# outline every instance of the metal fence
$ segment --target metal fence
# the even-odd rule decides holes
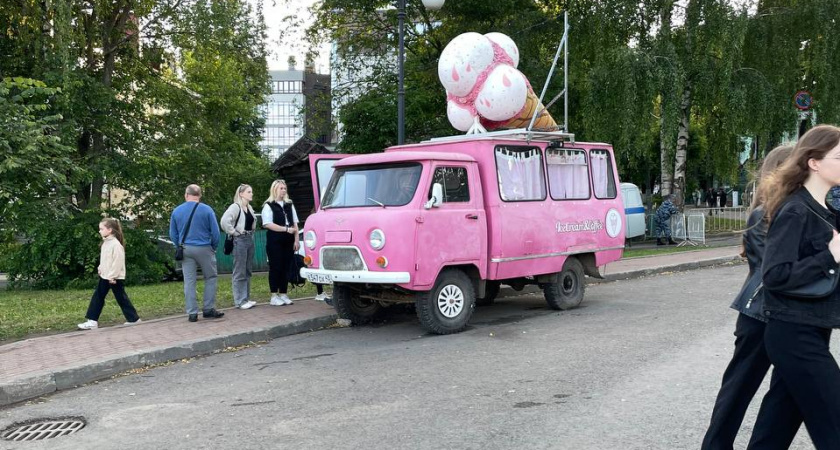
[[[705,244],[707,235],[728,232],[736,232],[745,230],[748,216],[747,207],[727,207],[725,208],[686,208],[685,213],[673,215],[670,220],[671,231],[673,239]],[[655,219],[655,214],[646,214],[646,238],[654,238],[656,230]]]

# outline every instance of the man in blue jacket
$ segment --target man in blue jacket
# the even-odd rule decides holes
[[[184,256],[182,264],[186,310],[189,322],[198,322],[197,285],[197,267],[201,267],[205,283],[203,299],[203,317],[210,319],[220,318],[225,314],[215,309],[217,286],[217,275],[216,250],[218,246],[220,232],[216,215],[210,206],[200,203],[202,192],[198,185],[192,184],[185,189],[185,202],[174,209],[170,219],[169,235],[172,242],[177,246],[183,241],[184,247]]]
[[[657,241],[657,245],[665,245],[667,240],[667,245],[673,245],[677,243],[671,237],[670,219],[672,215],[679,213],[679,211],[676,206],[672,203],[672,195],[666,195],[662,204],[657,210],[655,216],[655,233]],[[660,234],[664,233],[665,237],[665,241],[660,239]]]

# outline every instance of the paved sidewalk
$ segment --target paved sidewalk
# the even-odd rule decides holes
[[[0,407],[112,376],[129,370],[169,361],[209,354],[233,347],[327,327],[335,323],[335,311],[327,305],[309,298],[296,300],[294,305],[278,307],[262,304],[250,310],[227,309],[223,319],[203,320],[200,316],[197,324],[188,323],[184,315],[146,321],[138,325],[106,327],[91,331],[80,331],[28,339],[0,346]],[[738,246],[732,246],[654,256],[628,259],[607,265],[603,272],[607,281],[634,278],[663,272],[685,270],[740,260]],[[501,296],[520,295],[510,289],[503,289]]]

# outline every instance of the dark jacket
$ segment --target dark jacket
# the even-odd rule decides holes
[[[762,265],[762,277],[765,289],[764,315],[770,319],[828,328],[840,328],[840,293],[836,292],[823,299],[804,299],[785,295],[785,290],[802,286],[824,277],[833,276],[839,268],[828,248],[828,243],[833,237],[832,224],[837,228],[838,212],[832,208],[827,209],[815,201],[805,188],[801,188],[788,197],[775,215],[765,241],[765,253]]]
[[[759,207],[752,211],[748,219],[747,226],[743,241],[749,268],[749,273],[739,293],[731,305],[732,308],[737,310],[741,313],[755,319],[766,322],[768,320],[763,316],[764,298],[764,290],[761,285],[762,281],[761,265],[764,253],[767,230],[766,222],[763,218],[764,214],[763,208]]]

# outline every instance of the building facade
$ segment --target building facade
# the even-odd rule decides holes
[[[275,160],[297,141],[305,136],[323,145],[330,145],[331,138],[330,74],[315,74],[313,69],[297,70],[292,67],[287,71],[270,71],[271,79],[271,92],[263,108],[266,120],[261,143],[262,150],[271,160]]]

